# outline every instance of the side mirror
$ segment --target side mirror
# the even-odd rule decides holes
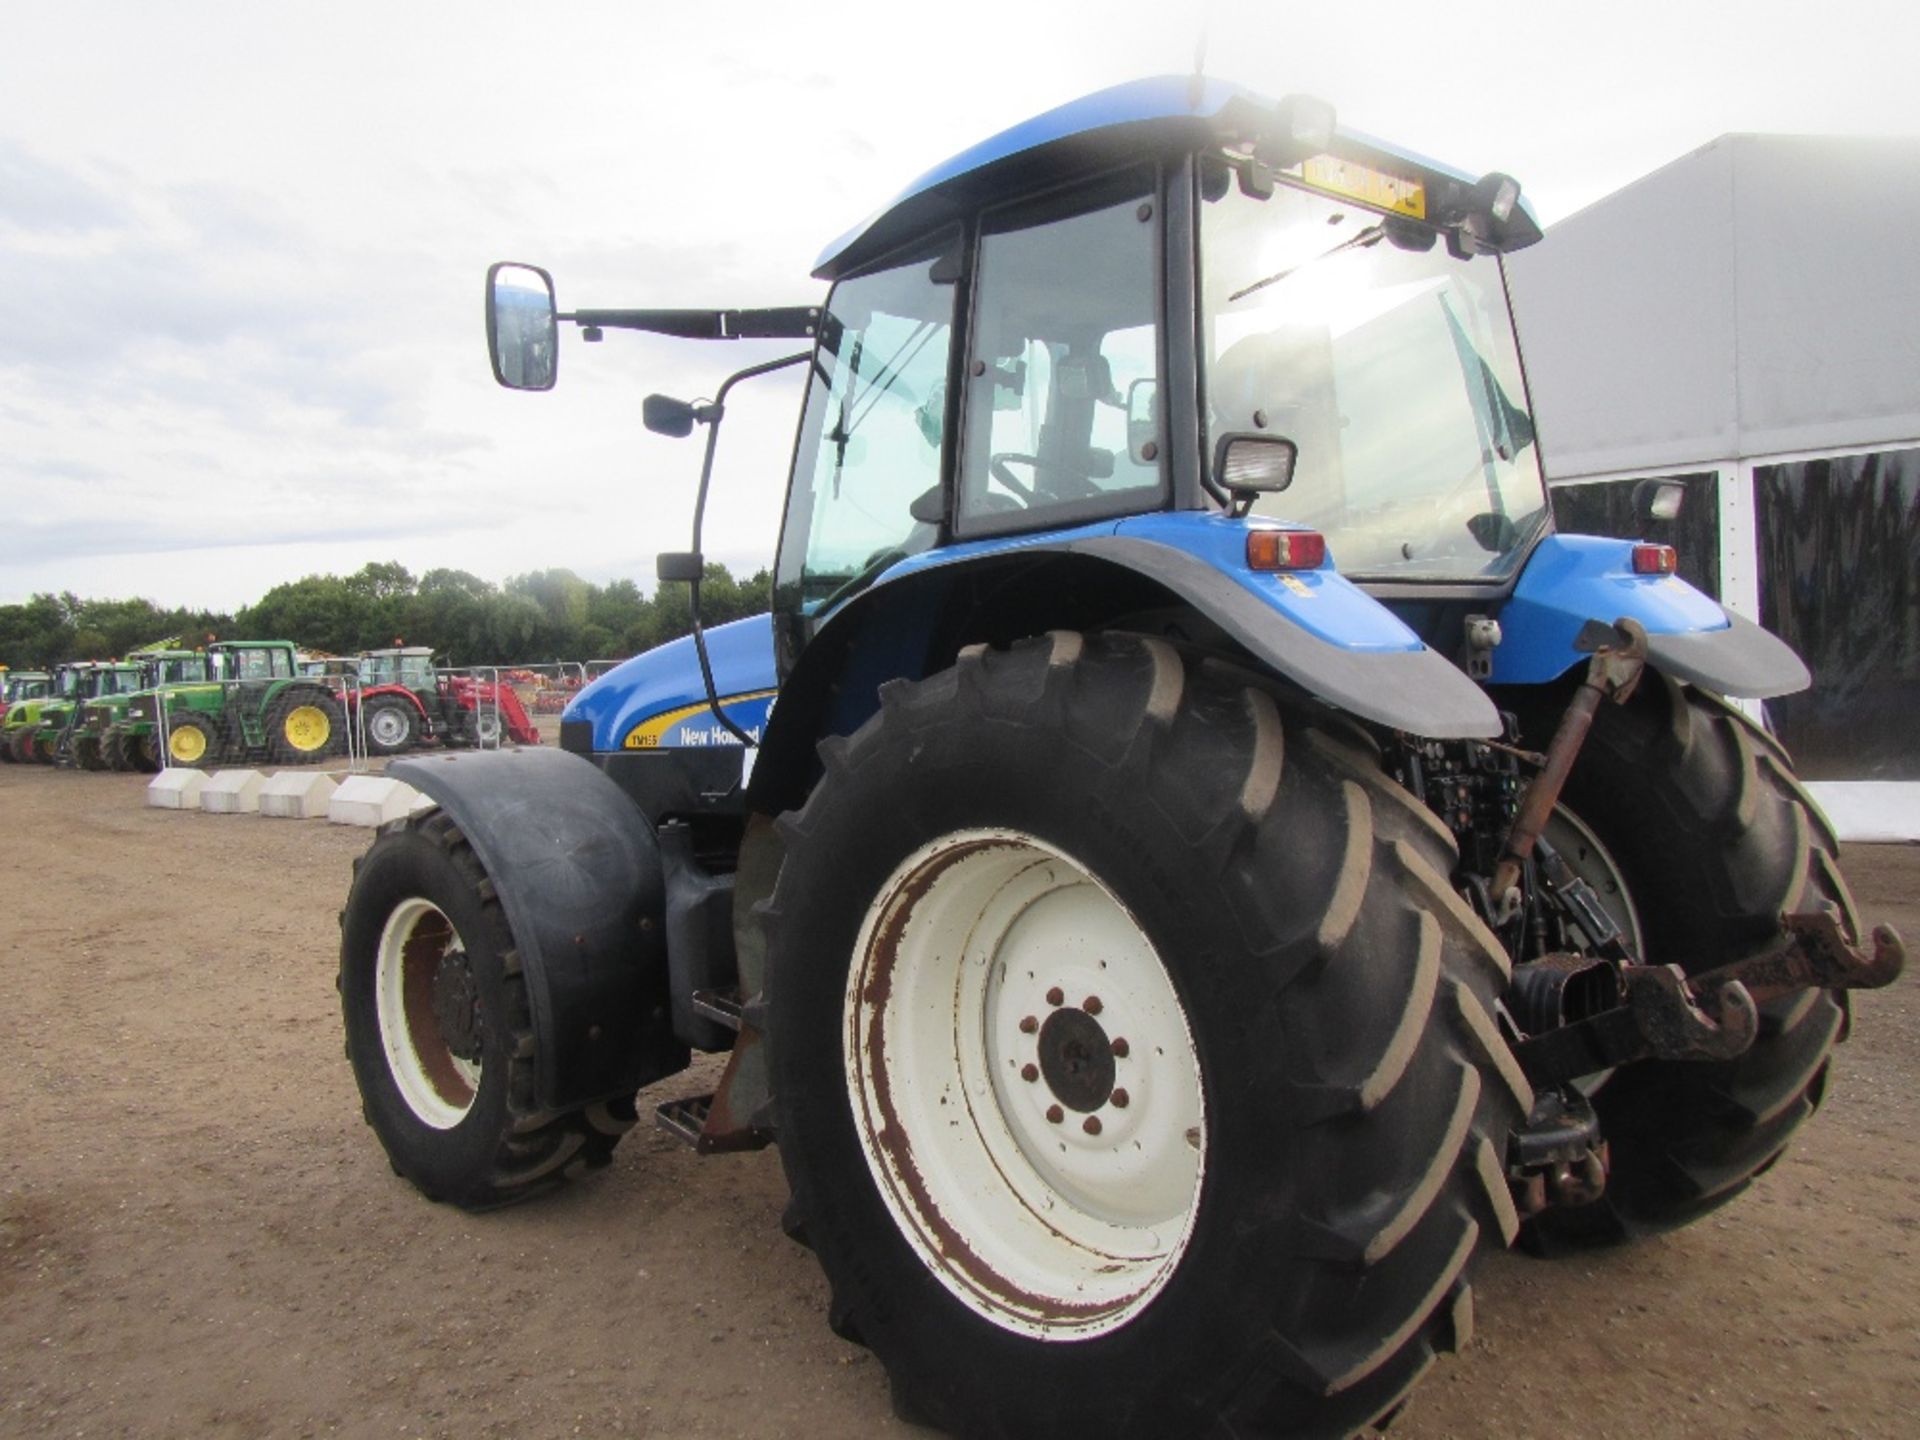
[[[557,377],[557,324],[553,282],[547,271],[530,265],[502,262],[489,266],[486,293],[486,320],[491,364],[496,381],[507,388],[540,391],[553,388]]]
[[[1127,422],[1127,442],[1130,459],[1137,464],[1152,463],[1157,457],[1158,422],[1157,383],[1153,378],[1141,378],[1132,382],[1128,389],[1126,402]]]
[[[684,438],[691,433],[697,417],[695,407],[689,403],[661,394],[650,394],[643,400],[643,423],[649,431],[671,438]]]
[[[1681,513],[1686,499],[1686,487],[1681,481],[1669,479],[1647,479],[1635,486],[1633,498],[1635,512],[1643,522],[1676,520]]]

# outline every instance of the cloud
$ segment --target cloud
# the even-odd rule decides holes
[[[0,136],[0,233],[11,231],[19,235],[67,238],[124,226],[127,214],[124,204],[87,178],[42,160]]]

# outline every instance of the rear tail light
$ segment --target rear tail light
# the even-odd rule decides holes
[[[1325,537],[1316,531],[1294,530],[1256,529],[1247,534],[1247,562],[1250,569],[1257,571],[1284,571],[1317,569],[1323,565],[1326,557]]]
[[[1654,544],[1637,544],[1633,550],[1633,569],[1636,574],[1649,575],[1671,575],[1677,570],[1677,553],[1673,546]]]

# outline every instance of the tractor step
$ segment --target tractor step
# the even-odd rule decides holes
[[[699,1014],[737,1033],[742,1029],[742,1017],[743,1003],[737,993],[706,990],[694,990],[691,996],[691,1007]]]
[[[686,1097],[661,1104],[656,1108],[656,1123],[659,1128],[698,1148],[714,1097],[710,1094]]]

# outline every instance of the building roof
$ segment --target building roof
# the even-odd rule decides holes
[[[1920,440],[1920,268],[1912,259],[1920,224],[1920,140],[1731,134],[1721,137],[1553,225],[1542,244],[1507,259],[1546,467],[1555,479]]]

